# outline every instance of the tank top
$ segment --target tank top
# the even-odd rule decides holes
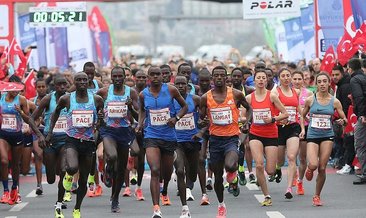
[[[194,84],[192,83],[188,83],[188,84],[191,88],[190,92],[188,92],[190,93],[188,94],[195,95],[196,92],[194,91],[196,91],[195,88]]]
[[[305,100],[306,100],[308,96],[307,92],[308,94],[307,90],[308,91],[306,88],[302,88],[300,93],[299,100],[299,104],[303,110],[305,104]],[[308,124],[308,121],[305,120],[304,122],[305,126],[308,126],[309,122]],[[302,114],[299,114],[299,118],[301,115]],[[307,114],[306,116],[309,118]]]
[[[88,92],[88,103],[78,103],[76,100],[76,92],[70,92],[70,107],[67,113],[67,122],[68,128],[66,132],[68,136],[78,139],[89,141],[93,141],[94,135],[93,136],[94,130],[94,125],[96,121],[97,117],[97,113],[94,101],[94,95]]]
[[[93,83],[95,88],[88,88],[88,92],[92,94],[94,94],[99,90],[99,86],[97,80],[93,79]]]
[[[108,89],[108,94],[104,104],[104,115],[105,113],[104,120],[105,122],[108,127],[118,128],[121,127],[126,127],[130,126],[130,122],[128,118],[128,106],[124,103],[126,103],[128,97],[130,97],[131,88],[128,86],[124,85],[124,94],[122,95],[115,95],[114,92],[114,86],[115,85],[111,84]]]
[[[224,102],[219,104],[214,100],[213,95],[211,90],[207,92],[207,100],[208,116],[210,120],[210,124],[209,131],[210,135],[219,136],[235,136],[240,134],[239,125],[238,126],[239,116],[239,110],[236,106],[233,94],[233,90],[231,87],[227,87],[227,93]]]
[[[19,112],[15,109],[15,105],[20,105],[19,94],[14,98],[12,102],[6,102],[6,99],[7,93],[4,93],[1,95],[0,108],[1,126],[1,130],[8,132],[21,132],[22,128],[23,121],[21,116]]]
[[[175,127],[177,139],[177,142],[188,142],[193,141],[191,137],[198,133],[197,125],[198,117],[198,113],[193,100],[193,95],[189,94],[188,93],[185,100],[188,106],[188,110],[186,114],[176,123]],[[174,101],[174,107],[175,113],[178,113],[181,109],[181,107],[179,103],[175,100]]]
[[[298,98],[296,91],[293,89],[291,89],[292,93],[292,95],[291,97],[285,96],[280,87],[277,87],[277,90],[279,94],[279,100],[281,101],[285,108],[289,116],[288,119],[288,121],[290,124],[295,123],[299,123],[298,110],[299,101]],[[276,110],[277,111],[278,111],[277,107]],[[276,124],[280,125],[279,123]]]
[[[146,114],[146,119],[144,131],[144,138],[150,138],[161,139],[167,141],[176,141],[176,135],[175,128],[168,127],[167,123],[170,118],[175,116],[174,111],[174,106],[173,99],[169,91],[167,84],[163,83],[160,91],[157,97],[153,96],[150,92],[148,86],[143,90],[144,100],[144,106]]]
[[[328,104],[324,106],[324,105],[319,104],[318,100],[317,102],[316,93],[314,96],[313,104],[311,105],[309,113],[310,113],[310,120],[307,134],[307,138],[318,138],[333,137],[334,135],[332,124],[332,117],[334,113],[334,97],[332,97]]]
[[[44,120],[45,124],[44,131],[45,135],[47,135],[49,131],[51,120],[52,113],[55,111],[57,105],[56,96],[56,92],[52,92],[51,94],[50,92],[50,100],[48,109],[45,111],[44,116]],[[66,134],[67,126],[67,109],[65,108],[61,110],[60,115],[58,119],[55,124],[53,131],[54,135],[64,135]]]
[[[251,106],[253,110],[253,119],[252,123],[250,127],[250,133],[257,136],[268,138],[278,138],[278,129],[276,124],[274,123],[267,123],[269,124],[264,123],[263,118],[266,117],[274,117],[275,107],[273,103],[271,102],[270,97],[271,91],[267,90],[266,96],[265,96],[264,100],[260,102],[256,100],[255,93],[255,92],[251,93]]]

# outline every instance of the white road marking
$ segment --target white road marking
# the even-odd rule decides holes
[[[259,190],[259,188],[256,184],[248,183],[247,182],[246,187],[250,190]]]
[[[260,203],[264,201],[264,195],[262,194],[255,194],[254,196],[258,201]]]
[[[36,190],[33,190],[25,197],[29,198],[33,198],[37,196],[36,194]]]
[[[27,205],[28,205],[29,202],[23,202],[18,204],[17,204],[8,211],[12,212],[16,212],[20,211]]]
[[[278,211],[267,211],[266,213],[269,218],[285,218],[285,216]]]
[[[6,216],[8,217],[4,217],[7,218],[17,218],[17,216]]]

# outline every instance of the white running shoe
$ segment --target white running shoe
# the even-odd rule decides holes
[[[182,212],[180,218],[191,218],[190,212],[187,205],[185,208],[183,205]]]
[[[194,201],[195,200],[192,194],[190,189],[188,188],[186,188],[186,200],[189,201]]]
[[[342,168],[342,169],[336,171],[336,173],[342,175],[346,175],[350,174],[352,168],[348,165],[346,163]]]

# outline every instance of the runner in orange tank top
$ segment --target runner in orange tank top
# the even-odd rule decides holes
[[[223,169],[225,168],[227,175],[227,181],[233,186],[233,195],[238,196],[240,192],[237,175],[238,163],[239,127],[239,107],[242,106],[248,111],[250,108],[242,92],[238,90],[227,87],[225,84],[227,76],[227,72],[225,68],[221,66],[217,66],[212,71],[212,75],[214,84],[214,88],[209,91],[201,97],[200,117],[202,125],[206,125],[208,120],[211,127],[209,127],[210,159],[209,167],[215,173],[215,182],[214,187],[219,203],[217,217],[226,218],[226,207],[224,203],[224,198],[223,194],[224,190],[223,181]],[[205,120],[206,114],[210,118]],[[244,121],[247,122],[248,118]]]
[[[275,123],[276,121],[280,121],[288,118],[288,113],[277,96],[266,89],[266,86],[268,78],[266,72],[261,69],[254,74],[254,79],[256,90],[250,95],[246,96],[248,103],[252,106],[253,112],[253,120],[250,129],[249,140],[249,144],[253,157],[255,161],[256,169],[257,181],[260,186],[266,199],[262,202],[262,206],[272,206],[272,200],[266,184],[264,172],[264,156],[266,159],[266,171],[269,176],[275,173],[275,166],[277,159],[277,147],[278,143],[277,140],[278,136],[277,127]],[[274,116],[275,108],[277,108],[281,113],[279,116]]]

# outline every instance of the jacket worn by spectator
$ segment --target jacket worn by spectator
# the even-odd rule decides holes
[[[352,97],[354,102],[354,112],[357,116],[358,117],[365,116],[366,118],[366,76],[362,70],[358,70],[352,74],[350,82],[351,88]]]
[[[336,97],[341,103],[343,110],[347,118],[348,110],[349,106],[351,105],[351,101],[348,97],[349,94],[351,94],[351,88],[350,84],[351,76],[350,76],[347,74],[345,74],[339,81],[337,84]]]

